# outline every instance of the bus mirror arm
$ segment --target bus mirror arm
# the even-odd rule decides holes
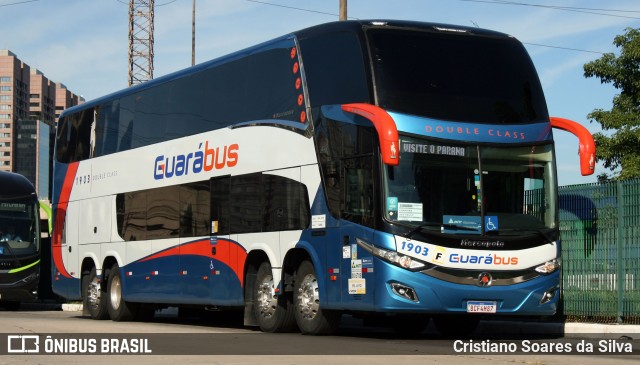
[[[551,126],[555,128],[561,129],[571,133],[578,137],[579,141],[579,153],[581,173],[584,176],[591,175],[595,172],[596,150],[595,142],[590,132],[583,126],[577,122],[562,118],[556,117],[550,117]]]
[[[385,110],[377,106],[365,103],[355,103],[351,104],[345,104],[341,107],[343,111],[361,116],[372,122],[378,134],[381,153],[383,162],[388,165],[395,166],[399,165],[399,140],[397,128],[394,120]]]

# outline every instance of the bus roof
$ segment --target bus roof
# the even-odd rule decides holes
[[[310,27],[299,31],[293,32],[297,37],[308,37],[338,31],[351,31],[356,32],[368,27],[389,27],[411,29],[426,31],[440,32],[445,31],[454,32],[462,34],[490,36],[497,37],[511,37],[506,34],[490,30],[479,28],[439,23],[434,23],[414,21],[394,20],[351,20],[349,21],[341,21],[322,24]]]
[[[352,20],[326,23],[303,29],[232,53],[197,65],[174,72],[140,84],[111,93],[65,110],[61,116],[87,109],[111,100],[136,93],[170,81],[184,77],[223,63],[249,55],[258,50],[293,37],[301,38],[309,38],[323,34],[340,31],[361,32],[364,27],[389,27],[411,29],[418,29],[423,31],[444,32],[452,32],[469,35],[475,35],[506,38],[511,36],[499,32],[478,28],[446,24],[396,20]]]
[[[0,199],[5,199],[21,197],[25,197],[33,195],[35,198],[35,189],[31,182],[25,177],[19,174],[11,172],[0,171]]]

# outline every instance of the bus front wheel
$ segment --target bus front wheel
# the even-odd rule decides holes
[[[104,320],[109,318],[109,314],[107,308],[107,297],[106,293],[102,288],[100,281],[97,276],[96,269],[94,266],[89,273],[85,273],[82,277],[82,285],[83,307],[93,320]]]
[[[335,332],[340,324],[341,313],[337,311],[332,311],[321,308],[320,303],[320,294],[317,275],[312,263],[308,261],[303,261],[298,268],[296,275],[294,290],[294,299],[295,315],[298,326],[302,333],[311,335],[328,334]]]
[[[263,262],[258,269],[256,277],[256,293],[255,291],[256,304],[254,307],[254,314],[260,328],[263,332],[287,332],[292,331],[295,327],[295,317],[293,309],[293,304],[291,299],[289,293],[283,293],[280,295],[276,295],[271,265],[267,262]]]
[[[111,319],[115,321],[129,321],[134,319],[137,312],[137,305],[124,301],[122,290],[122,280],[118,264],[114,264],[110,271],[107,285],[108,303],[108,312]]]

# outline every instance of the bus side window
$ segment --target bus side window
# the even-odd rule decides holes
[[[252,174],[233,176],[230,188],[231,202],[231,220],[230,227],[231,233],[253,233],[262,231],[263,221],[263,210],[264,202],[262,180],[262,173],[254,173]]]
[[[310,208],[307,189],[305,185],[295,180],[280,176],[275,175],[263,174],[263,183],[265,194],[265,202],[263,231],[268,232],[274,231],[297,230],[304,229],[309,225],[310,219]]]
[[[371,225],[373,221],[374,199],[374,191],[372,169],[371,161],[373,157],[352,158],[343,160],[344,169],[343,192],[343,199],[342,212],[344,217],[351,221],[365,225]]]
[[[117,205],[118,223],[122,220],[122,225],[120,233],[121,237],[126,241],[146,240],[147,212],[147,195],[146,191],[140,191],[138,192],[131,192],[120,194],[123,198],[117,198],[116,201]]]
[[[181,237],[191,237],[206,236],[211,233],[210,223],[210,187],[209,181],[200,181],[183,185],[179,187],[180,203],[180,221],[179,228]]]
[[[210,205],[211,235],[227,235],[230,233],[229,210],[230,179],[229,175],[224,177],[210,179]]]

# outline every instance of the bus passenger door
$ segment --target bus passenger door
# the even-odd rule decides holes
[[[340,270],[342,281],[342,302],[346,309],[363,310],[372,309],[374,304],[373,281],[374,277],[373,270],[373,258],[371,254],[358,245],[356,240],[360,239],[370,243],[373,242],[373,231],[372,227],[374,223],[374,193],[373,160],[371,156],[362,157],[346,158],[342,160],[342,216],[340,232],[341,244],[336,253],[342,257]]]

